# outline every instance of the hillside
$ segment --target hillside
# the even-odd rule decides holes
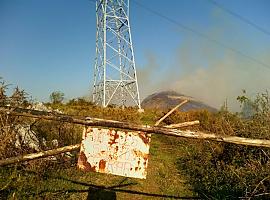
[[[178,104],[183,100],[188,99],[189,101],[188,103],[184,105],[179,108],[181,111],[200,110],[207,110],[211,112],[215,112],[218,110],[217,109],[210,106],[191,97],[178,93],[174,91],[164,91],[156,93],[150,95],[144,99],[142,103],[142,107],[145,109],[154,109],[167,110],[172,108]]]

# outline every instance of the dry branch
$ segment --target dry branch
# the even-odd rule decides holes
[[[176,124],[172,124],[164,126],[166,128],[170,128],[171,129],[175,128],[179,128],[188,126],[200,124],[201,123],[197,120],[194,121],[186,122]]]
[[[179,104],[172,109],[164,116],[155,123],[155,126],[157,126],[166,118],[171,114],[177,109],[181,106],[188,102],[188,100],[185,100]]]
[[[13,157],[2,160],[0,160],[0,166],[2,166],[17,163],[32,160],[40,158],[42,158],[59,154],[76,150],[79,150],[80,146],[80,144],[75,144],[77,145],[72,145],[59,148],[51,150],[35,153],[24,155],[16,157]]]

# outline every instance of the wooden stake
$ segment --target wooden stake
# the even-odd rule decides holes
[[[164,126],[166,128],[170,128],[171,129],[175,128],[179,128],[188,126],[200,124],[201,123],[197,120],[194,121],[186,122],[176,124],[172,124]]]
[[[155,126],[157,126],[166,118],[171,114],[177,109],[181,106],[188,102],[188,100],[185,100],[179,104],[172,109],[164,116],[155,123]]]
[[[35,153],[25,155],[21,156],[8,158],[3,160],[0,160],[0,166],[8,165],[16,163],[18,163],[22,162],[36,159],[41,158],[42,158],[59,154],[76,150],[79,150],[80,146],[80,144],[75,144],[77,145],[72,145],[59,148],[46,151]]]

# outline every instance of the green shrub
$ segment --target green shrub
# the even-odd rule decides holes
[[[177,162],[179,168],[185,171],[194,189],[202,198],[217,199],[231,199],[246,198],[269,199],[270,185],[270,150],[266,148],[252,147],[222,143],[203,141],[189,141],[185,143],[186,147],[182,155]],[[215,114],[210,114],[202,113],[196,117],[201,117],[201,128],[206,131],[210,131],[219,134],[233,135],[243,137],[269,139],[270,131],[269,113],[270,103],[268,93],[257,96],[253,101],[247,98],[242,98],[243,103],[247,101],[252,105],[254,112],[248,118],[226,112],[222,112]]]

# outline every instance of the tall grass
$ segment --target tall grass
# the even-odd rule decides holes
[[[204,141],[191,141],[189,140],[185,142],[186,147],[182,155],[177,161],[179,169],[184,170],[189,179],[191,184],[196,192],[203,198],[214,199],[234,199],[243,198],[248,199],[252,198],[259,199],[269,199],[270,185],[270,150],[266,148],[251,147],[229,144]],[[226,111],[220,112],[216,114],[203,114],[200,119],[202,123],[200,128],[204,130],[221,134],[223,133],[242,137],[270,139],[270,109],[269,93],[258,94],[255,100],[243,98],[241,100],[242,105],[246,105],[247,101],[252,106],[250,111],[252,114],[247,119],[243,112],[236,114],[232,114]]]

